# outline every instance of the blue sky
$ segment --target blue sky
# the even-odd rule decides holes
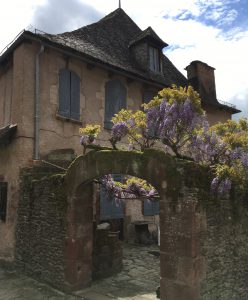
[[[178,14],[174,16],[174,20],[194,20],[201,23],[205,24],[207,26],[212,26],[220,29],[224,32],[231,30],[234,28],[238,28],[242,30],[242,28],[247,27],[248,23],[248,17],[247,19],[248,11],[248,5],[247,0],[227,0],[225,1],[199,1],[198,4],[199,11],[195,13],[187,8],[182,8],[181,11],[178,11]],[[165,17],[169,17],[167,14]]]
[[[122,0],[122,7],[143,30],[150,25],[169,46],[163,50],[180,71],[186,75],[184,68],[193,60],[202,60],[215,68],[217,95],[219,99],[235,104],[239,108],[243,110],[243,115],[248,116],[248,0],[155,0],[151,1],[139,0]],[[55,33],[72,30],[96,21],[118,7],[118,0],[9,0],[1,3],[0,18],[0,48],[5,47],[22,29],[27,28],[31,25],[46,32]]]

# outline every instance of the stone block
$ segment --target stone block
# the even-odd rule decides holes
[[[172,300],[199,300],[200,298],[200,290],[198,285],[192,286],[185,285],[170,281],[164,278],[163,277],[160,281],[160,289],[161,299]]]
[[[163,232],[160,236],[161,247],[160,248],[162,252],[170,253],[178,255],[178,256],[193,257],[200,255],[200,242],[199,235],[194,235],[190,236],[181,234],[177,234],[177,232],[173,233],[175,234],[163,234]]]
[[[162,278],[173,279],[177,280],[178,266],[178,257],[174,255],[171,255],[166,253],[160,252],[160,273]]]

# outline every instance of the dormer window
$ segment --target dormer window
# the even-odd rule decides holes
[[[130,50],[131,50],[135,60],[136,60],[140,68],[146,72],[149,71],[159,74],[163,74],[162,63],[161,64],[163,57],[162,53],[162,49],[168,45],[162,40],[160,38],[154,31],[151,27],[149,27],[138,34],[134,39],[130,41],[129,46]]]
[[[160,55],[160,53],[159,49],[151,46],[149,46],[149,69],[154,72],[159,73],[161,72]]]

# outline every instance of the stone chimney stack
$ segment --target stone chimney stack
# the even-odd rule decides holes
[[[203,102],[208,103],[213,103],[213,104],[217,102],[216,93],[215,81],[214,68],[201,61],[193,61],[185,68],[187,71],[187,76],[189,84],[190,85],[197,91],[198,91]]]

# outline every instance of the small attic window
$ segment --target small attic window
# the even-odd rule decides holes
[[[161,72],[160,55],[160,53],[159,49],[151,46],[149,46],[149,69],[154,72],[159,73]]]

